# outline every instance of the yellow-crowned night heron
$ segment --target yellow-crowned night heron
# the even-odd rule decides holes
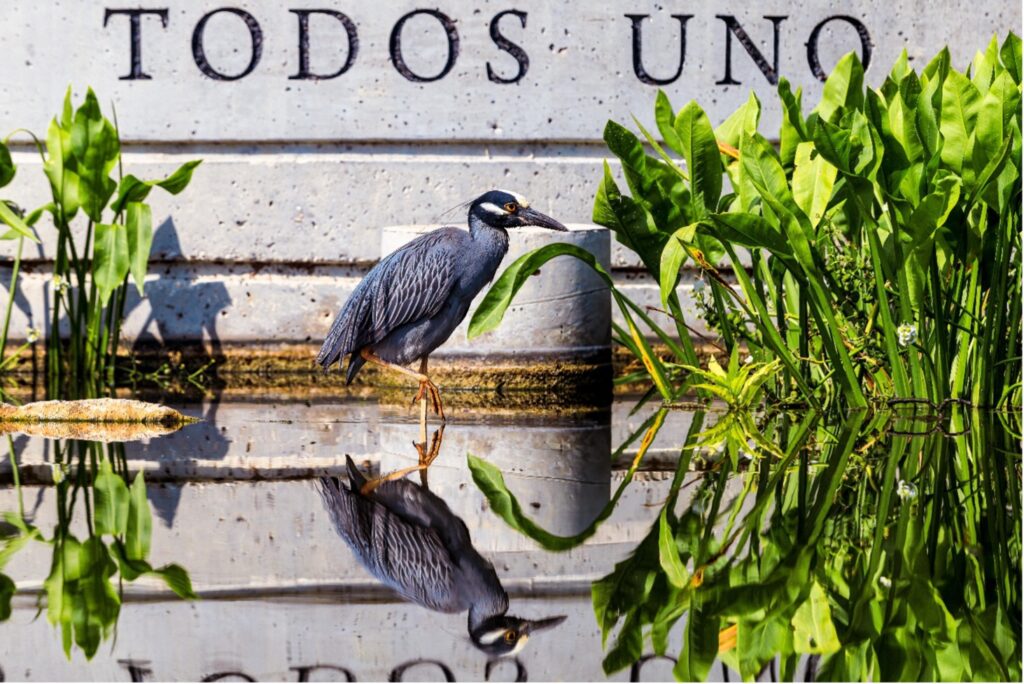
[[[537,226],[560,231],[568,230],[561,223],[531,208],[524,198],[512,192],[491,190],[471,203],[468,215],[469,232],[453,227],[443,227],[418,237],[383,259],[363,278],[344,305],[326,337],[316,361],[325,370],[349,354],[347,382],[351,382],[367,360],[416,378],[420,384],[415,400],[425,402],[428,394],[434,410],[445,420],[438,387],[427,376],[427,359],[430,353],[444,343],[467,314],[471,301],[493,277],[508,249],[509,241],[507,230],[527,226]],[[420,359],[419,372],[403,367]]]
[[[448,613],[468,611],[468,629],[472,641],[477,648],[492,656],[515,655],[523,648],[531,634],[561,624],[565,615],[534,621],[507,615],[508,598],[491,563],[482,557],[473,546],[465,523],[453,513],[444,501],[426,488],[404,479],[368,482],[347,456],[349,487],[332,477],[320,478],[319,491],[335,528],[365,568],[382,582],[408,600],[432,610]]]

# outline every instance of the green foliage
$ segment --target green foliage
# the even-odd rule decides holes
[[[781,78],[778,89],[783,113],[778,150],[758,130],[760,104],[754,95],[715,130],[695,101],[675,113],[665,93],[657,94],[654,117],[662,144],[637,122],[639,137],[617,122],[607,122],[604,141],[619,160],[630,195],[622,193],[607,163],[594,202],[594,221],[609,228],[620,243],[634,252],[660,286],[662,302],[677,324],[669,363],[652,363],[638,337],[665,339],[672,336],[648,319],[643,330],[632,324],[617,339],[642,358],[652,384],[664,398],[680,394],[697,362],[676,292],[680,271],[689,260],[704,272],[711,289],[708,320],[731,353],[741,343],[763,362],[776,361],[780,370],[767,380],[773,397],[798,398],[817,408],[840,398],[851,409],[894,398],[917,398],[934,404],[953,398],[991,407],[1011,396],[1021,377],[1021,128],[1020,39],[1011,33],[1001,45],[994,40],[965,71],[957,71],[945,49],[918,74],[903,53],[879,88],[866,87],[862,64],[852,52],[841,59],[826,82],[821,102],[805,116],[801,92]],[[476,315],[497,323],[495,300],[489,297]],[[515,292],[499,277],[504,307]],[[914,331],[913,341],[904,345],[899,327]],[[736,285],[717,266],[728,260]],[[635,309],[621,293],[614,293],[621,307]],[[751,267],[744,266],[742,250],[749,251]],[[723,172],[732,190],[723,195]]]
[[[129,273],[142,296],[152,242],[152,211],[145,201],[154,186],[176,195],[186,188],[199,161],[188,161],[166,178],[143,181],[130,174],[122,176],[121,143],[116,125],[104,116],[95,93],[89,88],[83,102],[75,109],[68,89],[61,114],[50,122],[44,145],[34,136],[53,199],[23,219],[0,200],[0,220],[12,229],[0,239],[37,239],[32,227],[44,212],[50,214],[58,236],[49,306],[52,315],[47,343],[47,389],[49,396],[67,398],[93,397],[104,393],[111,385],[127,295]],[[5,143],[0,145],[0,188],[9,182],[16,171]],[[2,358],[7,336],[7,325],[16,288],[22,248],[19,244],[0,349]],[[64,344],[57,334],[64,316],[69,324],[70,339]],[[77,216],[84,225],[84,242],[72,233]]]
[[[171,564],[154,569],[147,561],[151,545],[152,519],[142,472],[137,473],[130,487],[125,482],[123,444],[104,445],[94,442],[55,443],[56,467],[61,468],[76,459],[84,472],[93,471],[91,485],[82,479],[59,478],[55,485],[59,521],[51,538],[45,538],[41,531],[25,521],[23,513],[6,513],[3,518],[19,532],[0,541],[0,570],[18,552],[34,540],[53,548],[50,572],[43,584],[48,622],[59,628],[65,654],[70,659],[72,646],[77,646],[89,660],[94,656],[102,642],[112,635],[116,627],[122,603],[120,581],[132,582],[145,575],[160,578],[172,593],[184,599],[197,599],[187,572],[179,565]],[[7,575],[0,574],[0,622],[11,616],[10,601],[16,587]],[[77,502],[79,509],[92,510],[83,526],[88,535],[83,541],[70,532]],[[9,440],[19,502],[21,496],[12,444]]]

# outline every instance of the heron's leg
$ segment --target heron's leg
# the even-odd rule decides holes
[[[385,361],[365,348],[360,351],[360,355],[367,361],[377,364],[418,380],[421,385],[414,401],[420,400],[424,392],[428,392],[435,412],[440,416],[442,423],[446,421],[438,387],[423,373],[417,372],[403,366]],[[424,359],[420,364],[426,364]]]
[[[437,457],[439,453],[443,439],[444,427],[443,423],[434,433],[431,442],[430,448],[428,453],[426,446],[426,440],[413,444],[419,455],[419,465],[423,467],[420,472],[421,483],[423,487],[428,487],[427,476],[429,467]]]
[[[422,464],[413,466],[394,471],[388,474],[366,481],[360,489],[360,493],[365,496],[370,494],[378,487],[386,481],[398,480],[407,475],[418,470],[425,470],[427,466]]]
[[[427,398],[424,391],[424,386],[421,382],[417,396],[420,402],[420,443],[425,450],[427,439]],[[427,378],[427,361],[428,357],[424,356],[421,360],[420,369],[420,374]],[[420,451],[421,457],[421,464],[423,452],[419,446],[416,448]],[[425,471],[423,471],[421,476],[425,477]]]

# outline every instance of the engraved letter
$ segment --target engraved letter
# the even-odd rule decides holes
[[[390,38],[390,54],[392,62],[401,75],[411,82],[433,82],[441,79],[452,69],[459,54],[459,37],[454,22],[446,15],[437,10],[427,9],[418,9],[403,15],[394,26]],[[435,17],[442,25],[446,33],[448,42],[448,57],[446,63],[440,72],[434,76],[424,77],[416,74],[409,69],[405,62],[402,54],[401,37],[402,30],[407,20],[419,14],[425,14]]]
[[[263,35],[260,26],[254,17],[246,11],[236,8],[219,8],[204,15],[194,29],[192,39],[192,48],[194,60],[198,68],[208,77],[215,80],[233,81],[243,78],[253,71],[259,62],[262,54]],[[240,73],[233,75],[225,74],[216,70],[210,65],[206,57],[204,47],[204,35],[208,21],[215,15],[222,12],[226,12],[240,17],[245,23],[251,37],[251,57],[248,66]]]
[[[290,80],[327,80],[335,78],[345,73],[354,63],[358,50],[358,37],[356,26],[347,15],[333,10],[321,9],[294,9],[289,11],[297,15],[299,24],[299,70],[297,74],[289,77]],[[310,40],[309,33],[309,17],[313,14],[321,14],[335,18],[340,22],[346,31],[348,42],[347,56],[343,65],[336,71],[330,74],[315,73],[311,71],[309,51]]]
[[[527,13],[517,10],[507,10],[494,15],[490,25],[490,35],[495,44],[502,50],[507,52],[518,61],[518,72],[513,78],[504,78],[498,75],[493,70],[489,61],[486,66],[488,79],[492,82],[505,84],[516,83],[524,77],[529,67],[529,58],[525,51],[518,45],[510,41],[500,32],[499,23],[504,16],[511,15],[518,17],[523,28],[527,25]]]
[[[141,17],[147,14],[157,15],[160,19],[162,27],[166,28],[168,24],[168,9],[105,9],[103,26],[106,27],[111,16],[123,14],[129,16],[130,36],[130,71],[128,75],[119,77],[119,80],[151,80],[152,76],[143,71],[142,60]]]
[[[681,30],[680,45],[680,57],[678,66],[674,75],[668,78],[661,79],[653,77],[645,70],[642,60],[642,34],[641,21],[650,15],[626,14],[625,16],[631,20],[632,28],[632,56],[634,73],[641,82],[651,85],[665,85],[673,83],[680,77],[685,60],[686,46],[686,23],[694,15],[670,15],[679,21]]]
[[[778,84],[779,56],[779,24],[788,16],[764,16],[773,23],[773,66],[769,66],[764,56],[756,46],[734,16],[728,15],[715,15],[726,23],[725,74],[722,80],[715,82],[719,85],[739,85],[739,81],[733,80],[731,70],[731,41],[733,33],[742,45],[771,85]]]

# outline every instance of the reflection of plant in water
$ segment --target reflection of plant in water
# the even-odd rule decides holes
[[[939,432],[902,437],[892,431],[910,431],[905,420],[889,419],[854,412],[834,428],[812,413],[798,421],[784,415],[768,423],[761,438],[772,442],[776,456],[757,458],[741,473],[732,459],[720,460],[714,470],[696,476],[697,489],[681,511],[678,497],[701,439],[702,415],[695,418],[660,516],[636,549],[592,588],[594,611],[608,650],[603,664],[609,674],[634,664],[649,650],[676,658],[675,675],[682,680],[705,680],[716,658],[749,680],[777,659],[784,678],[793,680],[800,657],[812,656],[817,678],[845,680],[1019,680],[1021,676],[1021,521],[1019,445],[991,414],[953,414],[948,432],[971,429],[950,439]],[[477,460],[473,473],[494,508],[505,520],[546,547],[565,549],[583,539],[553,537],[522,516],[512,494],[484,478]],[[648,444],[661,419],[646,427]]]
[[[98,442],[55,442],[54,484],[57,501],[57,524],[51,538],[26,520],[13,444],[9,437],[10,456],[19,506],[19,511],[5,513],[4,518],[16,531],[0,547],[0,570],[21,549],[34,540],[52,546],[51,570],[43,585],[49,623],[60,626],[63,648],[69,658],[73,642],[90,658],[95,654],[102,640],[108,638],[116,626],[122,602],[122,584],[149,575],[161,578],[174,593],[183,598],[195,598],[188,574],[182,567],[172,564],[154,569],[147,560],[150,550],[152,520],[143,475],[140,471],[129,484],[123,443],[102,444]],[[0,573],[0,620],[9,618],[15,585],[9,577]],[[83,509],[87,538],[81,540],[70,531],[76,514],[80,515],[75,527],[80,526]]]

